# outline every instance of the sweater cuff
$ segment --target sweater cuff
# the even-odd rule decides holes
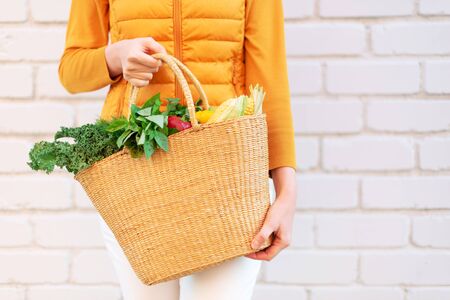
[[[269,134],[268,144],[269,146],[269,170],[271,170],[280,167],[290,167],[296,170],[296,154],[294,133],[290,131],[283,131],[281,132],[274,133]]]
[[[106,61],[105,50],[107,46],[103,46],[99,48],[97,48],[95,53],[96,59],[99,63],[99,74],[100,76],[98,77],[100,81],[98,84],[101,86],[105,86],[116,83],[122,79],[122,74],[119,75],[114,78],[111,78],[109,73],[108,66]]]

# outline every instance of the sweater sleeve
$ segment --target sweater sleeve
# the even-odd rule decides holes
[[[122,76],[120,75],[115,78],[110,77],[105,57],[105,49],[108,43],[109,25],[109,7],[108,0],[72,0],[70,13],[66,31],[65,48],[60,60],[58,72],[60,82],[68,92],[73,93],[86,92],[96,90],[118,81]]]
[[[259,83],[267,93],[263,103],[263,110],[266,114],[268,129],[269,163],[269,170],[279,167],[286,166],[296,169],[295,145],[292,113],[286,61],[284,26],[284,16],[282,0],[247,0],[246,9],[245,42],[244,40],[245,54],[246,91],[249,91],[249,85]]]

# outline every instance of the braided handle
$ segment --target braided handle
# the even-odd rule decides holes
[[[180,84],[183,92],[186,98],[186,102],[192,127],[196,130],[200,126],[196,118],[195,113],[195,105],[193,99],[192,94],[189,88],[189,85],[181,70],[183,70],[192,81],[194,85],[198,91],[202,100],[202,107],[205,109],[209,109],[209,105],[207,97],[200,83],[193,73],[187,68],[184,64],[174,57],[168,54],[162,53],[153,53],[152,56],[165,62],[173,72],[177,80]],[[135,103],[139,89],[138,87],[132,86],[128,103],[129,104],[128,115],[127,117],[128,119],[131,111],[131,105]]]

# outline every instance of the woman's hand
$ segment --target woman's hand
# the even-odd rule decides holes
[[[283,249],[290,245],[294,215],[296,206],[296,196],[295,169],[288,167],[281,167],[272,170],[272,176],[274,183],[277,196],[273,203],[270,207],[267,214],[263,225],[260,231],[255,237],[252,242],[252,249],[258,249],[265,240],[267,240],[271,233],[274,232],[275,236],[271,245],[263,250],[245,255],[246,257],[259,260],[265,260],[269,261],[279,253]]]
[[[147,86],[153,77],[153,73],[157,72],[162,63],[161,60],[154,58],[148,54],[159,52],[167,53],[163,46],[150,37],[143,38],[139,38],[124,40],[108,45],[105,50],[105,56],[109,72],[111,79],[121,74],[123,74],[124,79],[128,81],[133,85],[137,87]]]

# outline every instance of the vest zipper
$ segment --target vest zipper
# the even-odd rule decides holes
[[[173,2],[173,6],[174,38],[174,56],[181,61],[182,61],[181,37],[182,31],[181,8],[181,0],[174,0]],[[180,98],[180,104],[183,103],[182,98],[182,90],[180,85],[176,79],[175,80],[175,98]]]

